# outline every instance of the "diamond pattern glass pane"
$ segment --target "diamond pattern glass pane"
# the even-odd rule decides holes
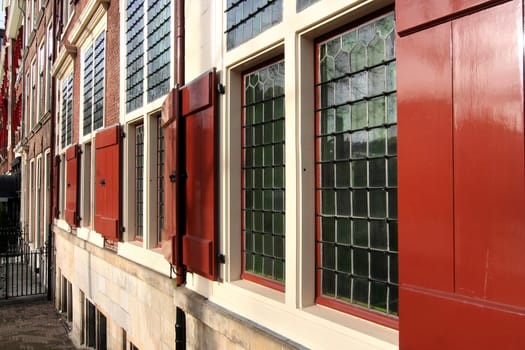
[[[136,237],[141,238],[143,237],[143,219],[144,189],[144,124],[136,125],[135,163],[135,173],[136,195]]]
[[[284,92],[284,61],[280,61],[243,76],[244,101],[243,110],[243,142],[242,146],[243,158],[242,170],[243,182],[242,194],[243,198],[243,225],[242,229],[244,242],[243,250],[244,264],[243,269],[245,273],[252,274],[280,283],[284,283],[284,270],[285,266],[284,251],[284,203],[285,199],[284,180],[284,110],[283,106]]]
[[[227,5],[226,14],[227,20],[226,25],[227,47],[228,50],[232,49],[249,40],[278,23],[282,22],[282,0],[238,0],[236,1],[228,1]]]
[[[397,315],[397,139],[395,67],[394,14],[390,13],[318,44],[318,80],[316,84],[316,92],[319,97],[316,108],[317,130],[316,140],[317,156],[317,217],[319,230],[317,243],[318,249],[317,269],[321,270],[319,283],[322,296],[391,315]]]

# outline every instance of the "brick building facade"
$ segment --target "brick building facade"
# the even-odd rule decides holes
[[[47,2],[33,19],[31,1],[25,5],[23,72],[24,126],[20,146],[23,174],[23,217],[30,238],[39,236],[41,217],[49,217],[56,247],[55,305],[67,314],[75,344],[95,348],[155,349],[292,348],[331,349],[520,348],[525,315],[522,299],[525,277],[520,250],[525,242],[523,212],[525,208],[523,78],[523,1],[438,1],[248,0],[200,1],[79,0]],[[50,36],[53,55],[43,69],[52,75],[50,113],[39,107],[39,97],[40,49]],[[51,208],[39,203],[44,195]]]

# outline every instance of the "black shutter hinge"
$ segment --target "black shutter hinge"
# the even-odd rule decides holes
[[[225,86],[222,84],[221,83],[217,83],[217,92],[222,95],[225,94]]]
[[[217,262],[221,264],[225,264],[226,260],[225,262],[225,255],[223,254],[218,253],[216,259],[217,257]]]
[[[121,129],[120,134],[121,139],[125,138],[126,136],[126,134],[124,130],[122,130]]]
[[[121,226],[120,228],[120,232],[123,233],[126,231],[124,226]]]
[[[176,182],[176,173],[174,170],[169,176],[170,182],[172,183]]]

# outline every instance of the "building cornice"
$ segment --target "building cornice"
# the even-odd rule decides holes
[[[78,20],[77,20],[68,37],[70,43],[80,48],[86,40],[92,36],[94,31],[98,24],[105,16],[111,0],[96,0],[90,2],[83,10]]]
[[[77,53],[77,48],[74,46],[65,44],[61,44],[62,48],[51,70],[51,74],[58,79],[61,80],[65,75],[73,66],[75,57]]]
[[[20,7],[24,7],[24,3],[19,0],[11,0],[6,4],[9,11],[9,14],[6,25],[6,33],[7,37],[12,39],[16,39],[18,35],[18,31],[22,23],[23,15]]]

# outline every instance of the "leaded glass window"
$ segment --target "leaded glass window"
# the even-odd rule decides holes
[[[144,124],[136,125],[135,161],[135,173],[136,195],[136,238],[143,238],[143,229],[144,227],[143,222],[144,212],[143,208],[144,202]]]
[[[243,76],[244,101],[243,105],[242,170],[242,200],[243,222],[242,226],[243,242],[243,270],[245,274],[254,275],[283,284],[285,279],[285,232],[284,228],[285,218],[284,205],[285,201],[284,132],[284,60],[275,63]]]
[[[64,148],[72,143],[72,103],[73,81],[73,76],[71,72],[66,79],[62,81],[61,94],[62,92],[61,107],[61,147]]]
[[[147,26],[147,36],[148,52],[147,56],[148,92],[148,102],[151,102],[169,92],[170,74],[170,0],[166,0],[154,1],[150,0],[148,3]]]
[[[144,87],[143,82],[144,70],[144,22],[143,18],[144,12],[144,1],[138,0],[128,0],[126,12],[127,14],[126,48],[127,52],[126,59],[126,111],[129,112],[142,106],[143,102],[143,93]]]
[[[146,3],[140,0],[128,0],[126,10],[126,111],[130,112],[143,106],[145,89],[147,89],[147,102],[151,102],[169,92],[170,74],[170,53],[171,43],[170,39],[171,27],[171,0],[150,0]]]
[[[92,46],[87,49],[84,55],[84,98],[83,121],[83,128],[84,136],[103,126],[104,102],[104,85],[105,53],[105,34],[103,31],[97,38]]]
[[[320,289],[320,299],[331,299],[392,315],[398,315],[398,288],[397,205],[397,126],[396,103],[396,75],[394,13],[382,17],[317,44],[318,77],[316,83],[316,174],[317,266]]]
[[[157,123],[158,127],[157,138],[157,184],[158,202],[157,211],[158,227],[157,238],[158,242],[162,242],[162,232],[164,221],[164,167],[165,159],[164,130],[162,126],[160,116]]]
[[[282,0],[228,0],[226,12],[227,20],[226,37],[227,35],[227,48],[228,50],[238,46],[278,23],[282,22]]]
[[[297,0],[296,7],[298,12],[304,9],[314,3],[318,1],[319,0]]]

